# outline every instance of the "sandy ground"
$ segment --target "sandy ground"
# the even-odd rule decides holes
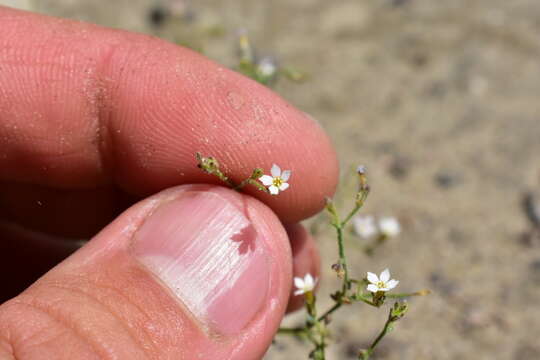
[[[373,189],[365,212],[397,215],[403,224],[402,236],[385,244],[370,258],[358,251],[350,251],[352,268],[359,275],[389,266],[404,291],[430,287],[435,293],[429,297],[411,300],[411,311],[384,342],[374,359],[504,359],[527,360],[540,359],[540,309],[540,237],[528,236],[532,228],[520,204],[526,191],[540,192],[540,3],[536,0],[353,0],[193,1],[192,24],[166,24],[159,31],[148,25],[148,11],[156,2],[139,0],[29,0],[0,0],[4,3],[56,15],[75,18],[109,26],[152,33],[171,39],[178,38],[202,49],[210,57],[226,65],[234,64],[234,30],[245,26],[260,49],[312,75],[307,85],[280,82],[276,90],[292,103],[320,120],[336,144],[342,164],[345,188],[351,191],[353,184],[347,179],[351,166],[358,163],[367,164]],[[372,340],[385,321],[387,310],[357,306],[334,317],[336,343],[330,348],[329,359],[354,359],[354,352]],[[279,339],[267,354],[267,359],[304,359],[307,348],[293,339]],[[335,254],[331,231],[321,226],[323,218],[310,221],[325,254]],[[329,267],[335,258],[324,258],[325,280],[321,292],[322,297],[336,286]],[[348,245],[358,249],[362,240],[352,237]],[[292,325],[300,319],[295,315],[286,321]]]

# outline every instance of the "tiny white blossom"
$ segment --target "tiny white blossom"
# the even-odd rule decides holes
[[[381,233],[389,237],[394,237],[398,235],[400,233],[401,229],[399,222],[395,217],[381,217],[379,220],[379,228]]]
[[[394,288],[398,285],[399,281],[394,279],[390,280],[390,274],[389,269],[385,269],[380,275],[379,277],[375,274],[367,271],[367,278],[370,283],[367,287],[368,291],[375,293],[379,291],[388,291]]]
[[[294,293],[295,297],[297,295],[305,294],[305,293],[313,291],[315,287],[317,281],[318,280],[313,278],[311,274],[307,273],[304,277],[305,278],[295,277],[294,280],[294,284],[297,289]]]
[[[259,74],[266,77],[270,77],[276,74],[277,68],[275,62],[272,58],[268,57],[264,57],[258,62],[257,66],[257,70]]]
[[[353,225],[355,233],[363,238],[367,239],[377,234],[378,230],[376,225],[374,217],[370,215],[364,216],[357,216],[353,218]]]
[[[359,165],[356,170],[358,174],[363,175],[365,175],[367,171],[367,169],[365,165]]]
[[[281,191],[285,190],[290,186],[287,182],[291,175],[291,170],[284,170],[283,173],[278,165],[274,164],[271,169],[271,175],[264,175],[259,178],[262,184],[266,186],[269,190],[270,194],[277,195]]]

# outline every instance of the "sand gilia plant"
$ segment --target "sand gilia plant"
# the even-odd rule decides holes
[[[294,82],[301,82],[307,79],[307,75],[291,67],[280,65],[274,57],[270,56],[259,56],[255,48],[253,47],[245,29],[240,29],[238,32],[238,55],[239,59],[235,70],[252,79],[266,86],[271,87],[275,85],[279,78],[283,77]]]
[[[378,275],[368,271],[365,278],[357,279],[353,278],[349,271],[344,240],[345,228],[362,207],[368,196],[370,189],[367,180],[365,167],[361,166],[357,169],[359,187],[354,199],[354,205],[352,209],[345,217],[341,217],[332,199],[327,199],[326,210],[330,217],[330,225],[336,230],[337,260],[332,266],[339,280],[339,286],[330,296],[334,303],[331,307],[323,311],[319,310],[314,290],[318,280],[310,274],[306,274],[303,278],[298,277],[294,278],[294,296],[304,296],[306,316],[302,326],[291,328],[280,328],[278,334],[298,336],[311,344],[311,350],[308,357],[312,359],[321,360],[326,359],[326,349],[329,345],[330,334],[331,314],[342,309],[353,309],[346,306],[358,303],[362,303],[378,309],[389,299],[396,300],[390,309],[386,322],[378,335],[367,349],[358,349],[358,359],[365,360],[369,359],[380,342],[394,327],[396,322],[400,320],[406,313],[409,305],[403,300],[409,297],[427,295],[429,291],[423,290],[412,293],[395,293],[391,291],[398,286],[399,281],[391,278],[389,269],[385,269]],[[274,164],[270,170],[270,175],[265,174],[263,169],[257,168],[253,170],[251,176],[237,184],[232,181],[220,168],[218,161],[212,157],[204,157],[197,152],[196,157],[200,169],[209,174],[216,176],[233,189],[240,190],[246,186],[252,186],[269,194],[278,196],[280,192],[290,189],[288,181],[292,174],[291,170],[282,171],[278,165]],[[390,228],[396,228],[394,223]]]

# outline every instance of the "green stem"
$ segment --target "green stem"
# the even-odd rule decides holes
[[[360,190],[359,196],[357,199],[355,206],[345,219],[341,224],[341,227],[344,227],[357,212],[361,209],[364,204],[365,200],[366,200],[369,193],[369,188],[364,189]]]
[[[410,293],[404,293],[390,294],[386,294],[386,298],[405,298],[415,296],[425,296],[430,294],[431,292],[430,290],[424,289],[426,290],[421,290],[416,292]]]
[[[379,342],[380,342],[385,335],[389,332],[389,328],[393,321],[392,322],[391,316],[389,316],[382,330],[377,337],[370,346],[363,354],[362,360],[368,360],[370,356],[371,356]]]
[[[316,298],[312,292],[308,292],[305,294],[306,300],[306,309],[310,317],[306,325],[306,333],[310,341],[316,346],[312,353],[315,360],[325,360],[325,352],[326,344],[325,340],[326,334],[325,324],[318,319],[317,315]]]
[[[234,190],[238,191],[244,187],[248,182],[249,179],[245,179],[247,180],[244,180],[239,184],[231,188]]]
[[[270,191],[267,188],[260,183],[255,180],[251,178],[250,178],[246,180],[246,182],[256,187],[261,191],[269,193],[268,192]]]
[[[251,185],[255,187],[259,190],[268,193],[268,189],[258,182],[252,178],[248,178],[244,180],[240,183],[240,184],[232,186],[228,181],[228,183],[232,188],[234,190],[238,191],[240,190],[247,185]]]
[[[237,185],[233,182],[227,177],[220,172],[220,175],[217,176],[223,181],[230,187],[233,189],[236,189]]]
[[[350,220],[361,208],[363,204],[364,203],[357,203],[355,207],[348,215],[345,219],[341,224],[342,227],[346,225]]]
[[[298,336],[305,335],[307,329],[303,327],[293,328],[288,328],[280,327],[278,330],[278,334],[287,334],[294,335]]]
[[[372,301],[368,300],[367,299],[363,297],[360,297],[357,299],[367,304],[375,307],[380,307],[377,304]]]
[[[342,306],[342,303],[340,302],[336,302],[333,306],[324,313],[318,318],[318,321],[323,321],[327,319],[327,317]]]
[[[339,262],[342,267],[344,274],[343,279],[343,283],[342,287],[341,296],[345,296],[347,291],[350,287],[350,283],[346,259],[344,246],[343,231],[346,225],[350,220],[362,207],[369,193],[369,189],[367,188],[360,192],[354,207],[343,221],[340,221],[339,217],[336,211],[335,218],[334,226],[336,229],[338,238],[339,256]]]
[[[342,290],[341,292],[344,297],[349,287],[349,277],[346,258],[343,237],[343,229],[342,225],[336,226],[338,239],[339,259],[339,263],[343,270],[343,278]]]

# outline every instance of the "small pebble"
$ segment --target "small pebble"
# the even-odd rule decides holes
[[[540,259],[536,259],[529,264],[529,270],[532,276],[531,276],[534,281],[537,285],[540,285]]]
[[[527,192],[529,193],[524,194],[522,201],[522,206],[526,216],[531,223],[536,227],[540,227],[540,200],[533,193]]]
[[[155,7],[151,8],[148,14],[148,20],[150,24],[157,28],[163,26],[169,15],[169,11],[161,6],[153,6]]]
[[[513,357],[514,360],[527,360],[540,359],[540,349],[531,345],[526,344],[522,344],[517,346],[517,349]]]
[[[445,296],[449,296],[453,295],[456,291],[456,286],[441,273],[439,272],[432,272],[429,278],[431,285],[437,292]]]
[[[409,159],[402,157],[396,157],[392,162],[390,165],[389,170],[390,175],[392,175],[395,179],[399,180],[403,180],[404,179],[408,176],[410,169],[411,165],[411,161]]]
[[[436,174],[434,179],[436,183],[439,187],[447,189],[450,188],[454,187],[460,183],[461,179],[459,175],[449,172],[441,172],[437,174]]]
[[[390,2],[392,6],[398,7],[401,6],[405,5],[411,1],[409,0],[391,0]]]

